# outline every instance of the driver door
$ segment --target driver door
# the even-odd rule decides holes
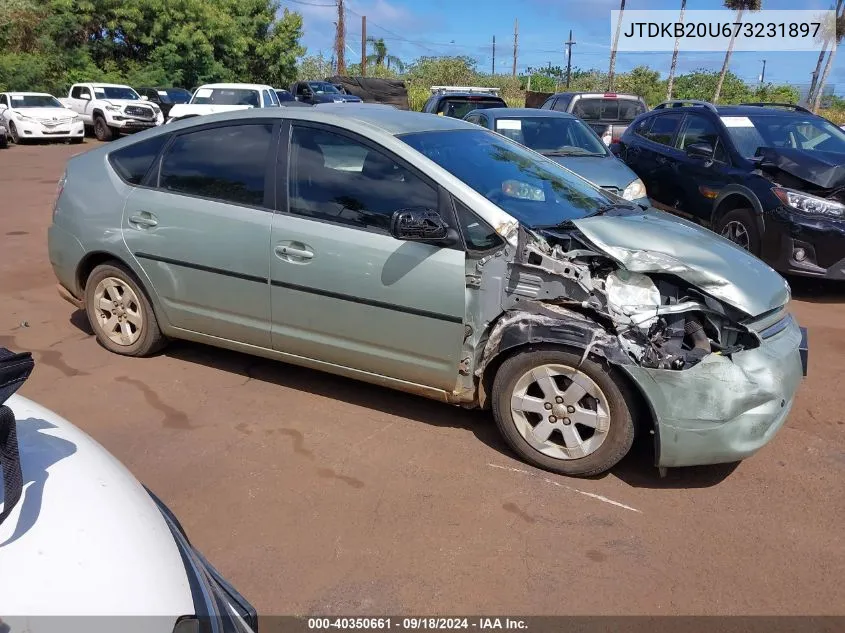
[[[388,230],[394,211],[415,207],[437,210],[454,227],[453,212],[444,213],[447,197],[435,184],[379,146],[339,128],[299,122],[291,127],[289,153],[282,142],[279,153],[279,198],[272,226],[270,263],[273,348],[279,351],[448,391],[455,389],[464,330],[465,297],[464,252],[460,247],[443,247],[394,239]]]

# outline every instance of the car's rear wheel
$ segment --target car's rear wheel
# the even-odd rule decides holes
[[[165,344],[165,338],[161,333],[151,304],[140,284],[129,270],[116,263],[97,265],[88,277],[85,288],[85,308],[91,326],[101,344],[109,350],[118,354],[130,356],[146,356],[160,349]]]
[[[505,439],[517,454],[533,465],[561,474],[587,476],[602,473],[617,464],[629,451],[634,437],[634,423],[622,389],[608,367],[588,358],[582,363],[580,356],[563,350],[538,350],[528,349],[508,358],[497,371],[492,389],[492,405],[494,418]]]
[[[97,140],[105,142],[110,141],[114,138],[114,132],[107,123],[104,117],[97,115],[94,122],[94,133]]]
[[[755,218],[751,209],[740,208],[728,212],[718,222],[716,232],[751,253],[758,256],[760,252],[760,237]]]

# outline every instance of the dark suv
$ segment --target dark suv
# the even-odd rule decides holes
[[[635,119],[612,149],[642,180],[655,206],[706,226],[758,256],[780,272],[845,280],[845,131],[802,107],[789,104],[747,104],[718,107],[703,101],[669,101]]]

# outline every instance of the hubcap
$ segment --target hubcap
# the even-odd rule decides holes
[[[94,292],[94,309],[98,326],[111,341],[122,346],[129,346],[135,343],[141,336],[143,329],[143,318],[138,298],[132,289],[121,279],[110,277],[98,282]]]
[[[592,379],[580,370],[563,365],[549,364],[534,368],[520,377],[514,388],[511,401],[511,412],[515,425],[522,436],[533,448],[550,457],[568,460],[583,458],[595,452],[604,442],[610,428],[610,418],[608,402],[604,393]]]
[[[722,230],[721,235],[746,250],[750,250],[750,240],[748,232],[746,228],[741,222],[735,220],[727,223]]]

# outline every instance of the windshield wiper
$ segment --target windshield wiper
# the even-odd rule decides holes
[[[609,211],[620,209],[629,210],[637,210],[639,206],[632,203],[609,203],[611,204],[604,205],[600,207],[593,213],[586,217],[591,217],[596,215],[600,215],[608,212]]]
[[[557,156],[561,157],[568,156],[603,156],[603,154],[596,153],[592,152],[581,151],[559,150],[553,150],[551,151],[542,151],[541,153],[546,156]]]

